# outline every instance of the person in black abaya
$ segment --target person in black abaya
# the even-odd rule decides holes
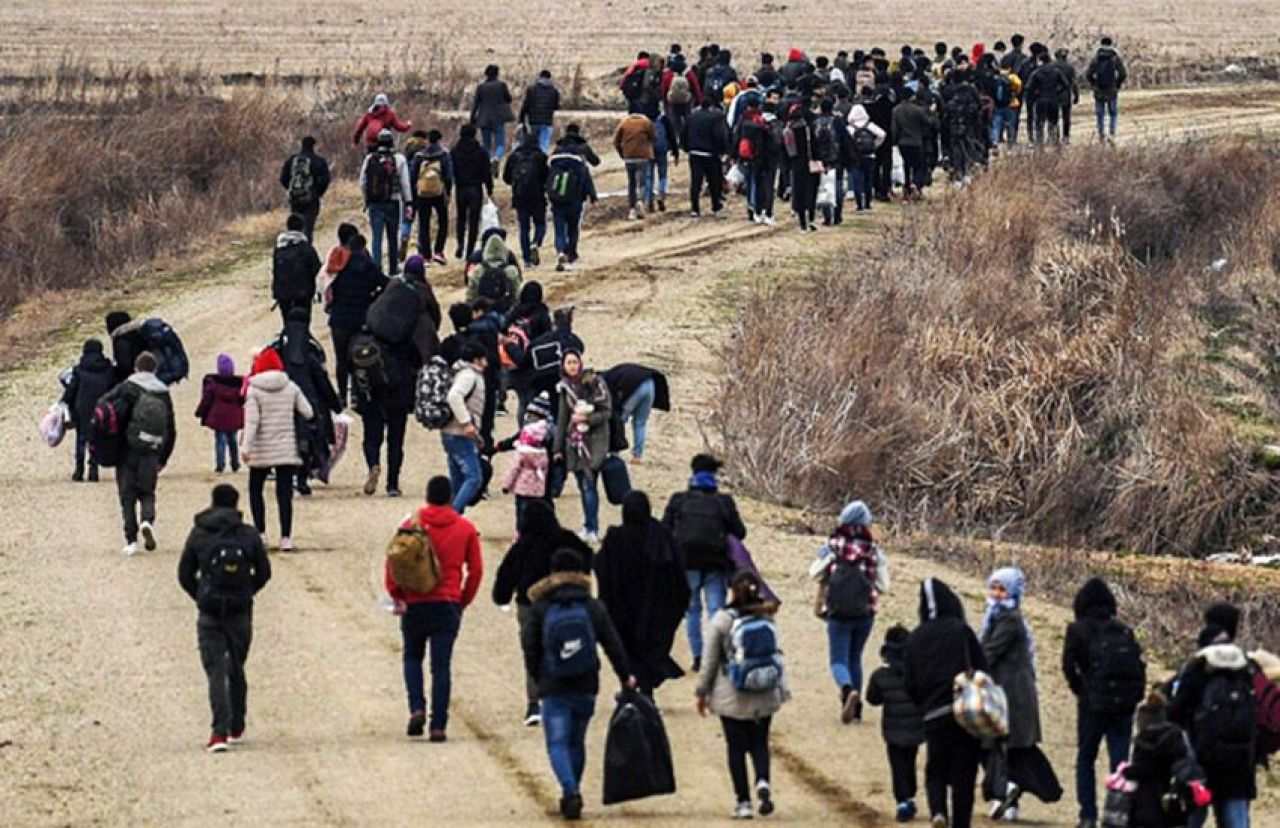
[[[343,407],[338,395],[328,377],[323,346],[310,334],[307,310],[303,308],[295,308],[289,311],[282,333],[271,345],[281,356],[287,375],[302,391],[317,415],[310,421],[298,425],[305,429],[307,454],[297,479],[297,490],[304,496],[310,495],[309,478],[314,475],[319,476],[327,467],[331,451],[335,441],[333,415],[341,412]]]
[[[670,655],[674,637],[688,607],[689,588],[673,537],[663,525],[652,517],[649,499],[642,491],[634,490],[624,498],[622,507],[623,525],[609,528],[595,564],[599,596],[621,637],[640,690],[650,696],[663,681],[681,677],[684,673]]]

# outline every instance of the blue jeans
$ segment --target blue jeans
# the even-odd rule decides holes
[[[422,602],[409,605],[400,619],[403,645],[403,670],[410,713],[425,712],[423,661],[428,645],[430,649],[431,694],[430,729],[443,730],[447,727],[451,685],[451,661],[453,649],[460,627],[462,611],[457,602]]]
[[[1009,144],[1015,143],[1017,128],[1017,113],[1010,107],[995,109],[990,130],[990,144],[995,145],[1000,144],[1007,129],[1009,137]]]
[[[584,529],[588,532],[598,532],[599,527],[598,516],[599,507],[598,474],[588,469],[575,472],[581,498],[584,517]]]
[[[1213,811],[1217,828],[1249,828],[1250,824],[1249,813],[1250,801],[1246,799],[1229,799],[1219,800],[1215,798],[1210,808],[1203,809],[1193,814],[1187,823],[1188,828],[1201,828],[1206,824],[1209,811]]]
[[[554,773],[565,797],[580,794],[580,784],[586,761],[585,737],[595,708],[596,696],[587,694],[564,694],[547,696],[541,699],[542,726],[544,730],[548,756]]]
[[[453,509],[460,515],[464,513],[483,483],[482,471],[480,465],[477,443],[469,437],[451,434],[441,434],[441,440],[447,459],[448,472],[454,493]]]
[[[827,621],[830,672],[838,687],[852,686],[855,691],[861,693],[863,681],[862,654],[874,624],[874,614],[863,618],[844,620],[831,619]]]
[[[580,201],[578,203],[552,207],[555,238],[555,245],[558,252],[576,258],[583,206]]]
[[[1104,127],[1109,116],[1109,134],[1113,139],[1116,133],[1118,117],[1118,96],[1107,99],[1095,99],[1095,109],[1098,137],[1105,137]]]
[[[648,168],[645,191],[645,200],[648,205],[653,205],[656,197],[665,199],[668,189],[668,174],[669,156],[664,152],[655,152],[655,158]]]
[[[215,469],[220,472],[225,469],[228,458],[233,470],[239,470],[240,464],[236,432],[227,432],[217,431],[215,435]]]
[[[505,153],[505,125],[496,127],[487,127],[482,129],[483,146],[492,161],[500,161]]]
[[[855,197],[855,207],[866,210],[871,209],[874,185],[876,160],[874,154],[861,158],[850,170],[850,185]]]
[[[518,206],[516,210],[523,263],[527,266],[532,264],[531,255],[532,248],[542,246],[546,233],[546,214],[545,205],[537,209],[532,210]]]
[[[622,413],[622,418],[624,425],[629,420],[633,423],[633,435],[632,456],[638,459],[643,457],[648,420],[652,410],[656,394],[656,385],[654,379],[649,379],[639,385],[623,404]]]
[[[1098,816],[1095,765],[1102,741],[1106,739],[1110,771],[1114,770],[1129,755],[1133,718],[1132,714],[1119,714],[1105,715],[1091,712],[1082,704],[1078,704],[1077,725],[1076,784],[1080,818],[1097,820]]]
[[[707,618],[711,618],[724,606],[727,592],[727,573],[718,570],[705,572],[697,570],[686,570],[686,577],[691,593],[686,615],[686,631],[691,652],[695,659],[701,659],[703,651],[702,616],[704,592]]]
[[[533,125],[529,127],[530,133],[537,137],[541,151],[546,155],[549,151],[552,143],[553,133],[553,125]]]
[[[398,201],[376,203],[368,205],[368,214],[371,230],[371,254],[375,263],[381,268],[382,241],[385,234],[388,247],[388,266],[385,272],[393,275],[398,273],[399,265],[398,253],[399,231],[402,213]]]

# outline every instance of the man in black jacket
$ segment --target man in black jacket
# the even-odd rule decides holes
[[[517,146],[507,158],[502,175],[503,182],[512,187],[512,205],[516,212],[522,258],[525,267],[535,267],[540,265],[540,248],[545,238],[547,205],[546,194],[546,184],[549,173],[547,157],[539,142],[542,138],[536,137],[539,127],[533,127],[531,131],[517,132]],[[546,143],[550,144],[550,126],[546,126]]]
[[[1066,144],[1070,144],[1072,108],[1079,103],[1079,91],[1078,74],[1076,69],[1069,60],[1069,50],[1065,48],[1058,48],[1054,54],[1054,65],[1062,72],[1067,84],[1067,92],[1061,103],[1061,124],[1062,142]]]
[[[327,160],[315,152],[316,139],[309,135],[302,138],[300,151],[286,159],[280,172],[280,183],[288,195],[290,211],[303,217],[305,224],[304,231],[309,243],[313,241],[314,228],[320,209],[322,200],[331,182],[331,172]]]
[[[719,493],[717,474],[723,464],[710,454],[698,454],[691,461],[692,477],[687,491],[673,494],[666,507],[662,522],[673,535],[684,566],[691,594],[686,616],[686,632],[693,657],[691,672],[699,672],[703,653],[702,614],[704,595],[708,619],[712,617],[724,606],[732,567],[728,547],[729,535],[745,541],[747,531],[732,497]]]
[[[1098,138],[1100,142],[1108,140],[1114,142],[1117,127],[1118,113],[1118,93],[1127,80],[1127,70],[1110,37],[1104,37],[1093,59],[1086,70],[1086,79],[1092,88],[1095,100],[1095,110]],[[1106,126],[1109,115],[1109,132]]]
[[[544,154],[548,152],[552,143],[554,114],[560,108],[561,98],[560,93],[554,84],[549,70],[544,69],[540,73],[538,79],[526,89],[518,119],[536,139],[541,150]]]
[[[451,150],[456,198],[456,228],[457,246],[454,258],[464,262],[475,250],[479,232],[480,214],[486,195],[492,199],[494,186],[493,171],[489,157],[476,138],[476,126],[468,122],[461,127],[458,140]]]
[[[723,207],[723,173],[722,160],[728,149],[728,129],[727,122],[715,96],[709,95],[704,97],[699,108],[685,122],[682,143],[689,160],[691,176],[691,215],[696,218],[700,216],[700,201],[704,181],[708,187],[711,195],[713,215],[719,215]]]
[[[962,672],[987,669],[986,659],[976,636],[965,620],[962,602],[946,584],[934,577],[922,581],[919,610],[920,625],[909,638],[904,668],[904,679],[907,692],[924,715],[927,747],[926,789],[931,818],[944,817],[949,828],[969,828],[973,811],[975,782],[981,754],[980,742],[959,726],[952,713],[953,688],[955,677]],[[951,801],[948,809],[948,788]]]
[[[530,622],[522,627],[522,648],[527,673],[536,680],[550,762],[562,790],[560,812],[568,820],[580,819],[583,804],[580,787],[586,756],[585,738],[599,689],[599,661],[595,644],[602,646],[620,682],[626,687],[635,687],[623,644],[603,605],[591,595],[591,577],[585,573],[582,558],[574,550],[561,549],[552,556],[552,574],[528,590],[533,603]]]
[[[197,514],[178,565],[178,580],[181,587],[196,603],[198,609],[197,634],[199,650],[208,681],[213,720],[212,733],[205,749],[211,752],[223,752],[244,739],[247,685],[244,670],[252,638],[252,610],[254,597],[271,578],[271,566],[258,533],[243,521],[238,508],[239,493],[233,486],[222,484],[213,489],[211,507]]]
[[[670,411],[670,396],[668,378],[660,371],[640,364],[622,363],[608,370],[604,375],[614,406],[620,406],[620,424],[624,427],[629,419],[633,425],[632,462],[638,464],[642,462],[646,437],[648,420],[652,410]]]
[[[287,323],[291,311],[296,308],[305,312],[308,325],[311,317],[311,309],[316,290],[316,278],[321,266],[321,261],[310,241],[310,235],[305,232],[306,221],[303,216],[293,212],[287,219],[286,230],[277,237],[273,258],[272,275],[272,296],[281,314],[282,322]]]
[[[1031,75],[1025,98],[1033,107],[1032,141],[1037,146],[1043,146],[1046,139],[1055,146],[1060,144],[1059,119],[1064,103],[1070,105],[1069,81],[1059,65],[1053,62],[1048,50],[1037,53],[1038,66]]]
[[[1095,765],[1102,741],[1106,740],[1111,771],[1128,756],[1133,726],[1133,710],[1145,690],[1145,675],[1135,641],[1130,648],[1136,669],[1119,671],[1128,674],[1120,683],[1114,675],[1100,676],[1094,670],[1115,673],[1115,657],[1093,652],[1095,640],[1117,640],[1124,645],[1133,634],[1116,620],[1117,608],[1114,596],[1104,580],[1094,577],[1085,582],[1075,597],[1073,607],[1075,618],[1066,631],[1061,666],[1069,687],[1078,700],[1076,777],[1080,824],[1090,824],[1098,819]],[[1119,695],[1111,705],[1094,690],[1101,683],[1106,683],[1107,696]],[[1093,665],[1094,657],[1107,658],[1108,664]],[[1120,627],[1120,636],[1111,630]]]

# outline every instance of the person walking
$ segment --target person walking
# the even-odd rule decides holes
[[[696,73],[689,67],[683,54],[674,54],[663,71],[660,93],[665,106],[664,111],[669,120],[676,135],[682,134],[684,122],[688,119],[693,107],[700,103],[702,96]]]
[[[916,200],[922,197],[924,187],[928,185],[931,176],[926,160],[926,148],[933,135],[941,128],[937,116],[916,101],[914,91],[909,87],[903,87],[901,103],[893,109],[892,124],[893,141],[899,147],[904,162],[905,184],[903,197],[904,201]]]
[[[1059,119],[1064,103],[1070,104],[1071,96],[1068,78],[1046,50],[1038,53],[1036,60],[1039,65],[1032,74],[1027,89],[1027,99],[1033,104],[1033,142],[1041,147],[1047,142],[1055,146],[1061,143]]]
[[[292,537],[292,500],[295,476],[303,462],[299,453],[295,414],[308,421],[314,417],[314,410],[299,387],[289,379],[280,356],[274,349],[266,348],[255,359],[245,402],[245,424],[241,448],[241,458],[249,467],[249,498],[254,525],[266,544],[266,522],[264,490],[268,476],[274,473],[281,534],[279,548],[281,552],[294,552]]]
[[[479,233],[480,214],[486,197],[492,198],[494,186],[494,171],[488,154],[476,139],[476,125],[469,123],[461,126],[458,140],[450,151],[453,167],[456,201],[456,241],[455,258],[461,262],[467,261],[475,250]]]
[[[664,111],[654,123],[656,139],[654,146],[654,161],[649,167],[645,187],[645,199],[649,213],[665,212],[669,178],[669,163],[679,164],[679,148],[678,133],[669,114]]]
[[[649,498],[643,491],[631,490],[622,502],[622,525],[608,528],[595,567],[599,596],[619,633],[640,691],[652,698],[654,690],[667,680],[680,678],[685,674],[671,657],[673,641],[688,605],[689,589],[675,543],[670,531],[652,516]]]
[[[211,753],[227,752],[229,746],[242,743],[245,737],[247,705],[245,666],[251,645],[254,598],[269,581],[272,573],[269,559],[256,530],[244,523],[238,507],[240,494],[233,486],[222,484],[213,488],[211,506],[196,514],[176,571],[179,584],[197,605],[197,642],[208,685],[208,695],[212,714],[211,735],[204,748]]]
[[[627,177],[627,191],[630,220],[636,220],[643,217],[645,190],[654,158],[654,150],[657,139],[654,123],[643,113],[635,112],[625,116],[616,129],[613,139],[615,150],[623,161]]]
[[[420,254],[436,264],[442,265],[446,263],[444,252],[448,234],[449,201],[454,185],[453,164],[451,154],[441,143],[443,137],[441,131],[433,129],[427,133],[427,144],[410,159],[410,171],[414,194],[414,206],[418,221],[418,249]],[[432,245],[431,222],[434,213],[436,229]]]
[[[115,382],[115,370],[111,361],[106,357],[103,343],[94,337],[84,342],[80,359],[72,370],[61,400],[70,414],[70,421],[76,432],[74,454],[73,482],[81,482],[86,479],[85,472],[87,461],[89,482],[99,482],[99,467],[94,455],[88,451],[94,410],[99,400],[111,389]]]
[[[1096,128],[1099,142],[1114,142],[1117,130],[1118,114],[1118,96],[1127,79],[1127,70],[1110,37],[1103,37],[1097,52],[1087,68],[1085,76],[1093,91],[1095,103]]]
[[[505,152],[506,136],[506,125],[516,120],[511,108],[512,96],[506,83],[499,79],[500,69],[496,64],[489,64],[484,71],[485,80],[476,87],[469,119],[469,123],[481,131],[484,152],[492,160],[491,177],[495,174]]]
[[[703,98],[699,108],[692,113],[686,121],[681,142],[688,156],[691,180],[690,190],[691,214],[694,218],[701,217],[700,202],[704,184],[709,188],[713,215],[718,216],[723,208],[723,176],[722,159],[728,151],[728,126],[718,102],[718,93]]]
[[[913,821],[917,813],[915,798],[917,794],[916,762],[919,747],[926,740],[922,712],[912,700],[905,686],[905,666],[906,648],[910,632],[899,624],[887,630],[880,653],[884,664],[873,672],[867,687],[866,702],[871,705],[884,707],[881,723],[891,774],[892,791],[896,805],[895,819],[901,823]]]
[[[305,230],[306,219],[302,216],[293,212],[287,219],[286,230],[277,237],[273,254],[272,277],[272,296],[281,315],[282,323],[288,319],[290,311],[296,308],[303,310],[309,325],[312,304],[316,294],[316,278],[322,267],[322,263]]]
[[[315,151],[316,139],[309,135],[302,138],[299,151],[285,160],[279,178],[281,186],[287,193],[290,212],[302,216],[304,220],[304,230],[308,243],[313,243],[315,225],[320,211],[322,201],[331,182],[331,173],[328,161]]]
[[[1004,142],[1011,147],[1016,144],[1018,117],[1018,110],[1021,106],[1022,86],[1020,77],[1007,67],[999,67],[991,77],[990,94],[993,104],[993,112],[989,143],[995,148]]]
[[[158,548],[155,529],[158,474],[167,464],[176,446],[176,426],[173,404],[168,388],[156,375],[158,364],[155,356],[148,351],[141,351],[133,363],[134,372],[123,382],[107,393],[103,399],[129,412],[126,421],[120,426],[125,437],[123,454],[116,466],[116,482],[123,519],[125,543],[123,554],[132,556],[138,553],[138,540],[140,536],[147,552]]]
[[[1070,53],[1068,49],[1064,47],[1054,51],[1054,64],[1062,74],[1066,83],[1066,91],[1061,100],[1061,114],[1060,119],[1062,143],[1070,145],[1072,113],[1073,107],[1079,103],[1079,89],[1078,74],[1076,68],[1069,59]]]
[[[933,828],[967,828],[971,825],[976,777],[981,757],[981,743],[958,724],[952,712],[954,679],[959,673],[986,670],[987,664],[983,650],[977,638],[965,621],[962,602],[942,580],[931,577],[923,581],[920,589],[919,624],[908,641],[904,668],[904,681],[909,696],[924,714],[927,755],[925,777],[927,798]]]
[[[281,333],[270,345],[280,356],[289,379],[296,384],[313,408],[314,416],[309,422],[298,424],[299,446],[303,464],[298,470],[295,479],[295,489],[304,497],[311,495],[309,480],[313,475],[327,483],[331,466],[332,448],[336,441],[334,418],[343,408],[326,370],[326,356],[322,346],[312,335],[302,310],[295,309],[290,315]]]
[[[522,260],[525,267],[538,267],[541,262],[540,250],[546,234],[548,159],[535,133],[522,128],[517,130],[516,147],[508,157],[503,170],[502,180],[511,187],[511,201],[516,213]]]
[[[670,412],[670,395],[668,379],[664,373],[648,366],[632,363],[622,363],[611,368],[603,374],[612,399],[621,403],[620,414],[620,423],[624,428],[628,421],[632,423],[633,436],[631,450],[632,464],[642,464],[647,436],[648,420],[653,410]]]
[[[203,377],[201,400],[195,412],[202,425],[214,432],[215,440],[215,473],[222,474],[229,462],[232,472],[236,473],[241,468],[237,435],[244,427],[244,401],[241,393],[244,383],[244,378],[236,374],[234,360],[230,354],[220,353],[216,361],[216,372]]]
[[[385,441],[386,497],[397,498],[402,496],[401,482],[408,417],[414,408],[417,376],[423,361],[418,343],[413,336],[399,343],[386,342],[369,333],[363,333],[352,340],[353,380],[353,406],[361,418],[363,427],[362,448],[367,471],[363,492],[367,497],[376,494],[384,468],[382,464],[382,449]],[[419,303],[423,301],[423,294],[415,289]],[[419,320],[429,315],[425,312],[419,311]],[[423,284],[414,279],[409,284]]]
[[[861,721],[863,680],[862,654],[873,627],[880,594],[888,585],[887,565],[871,534],[872,514],[864,501],[856,500],[846,505],[839,516],[839,525],[819,551],[809,570],[810,577],[820,583],[819,615],[826,620],[830,671],[840,693],[842,723]]]
[[[519,114],[518,121],[525,127],[527,135],[531,136],[544,156],[551,149],[554,127],[554,115],[561,107],[561,94],[553,82],[551,72],[543,68],[535,82],[526,88]]]
[[[725,603],[731,565],[728,549],[729,535],[745,541],[747,531],[732,496],[720,493],[717,475],[723,464],[711,454],[697,454],[691,461],[692,474],[687,491],[673,494],[667,504],[661,523],[673,534],[686,571],[686,579],[691,593],[686,612],[686,633],[693,660],[691,672],[700,672],[703,657],[702,610],[705,603],[708,618],[714,617]]]
[[[454,365],[454,379],[447,398],[453,417],[441,432],[442,446],[447,459],[449,478],[454,491],[453,510],[463,515],[484,483],[479,458],[479,448],[482,442],[480,427],[484,413],[486,390],[485,372],[488,365],[488,358],[484,347],[476,340],[466,339],[461,344],[458,361]]]
[[[600,662],[596,645],[602,646],[622,687],[635,687],[623,644],[603,605],[591,595],[591,577],[584,572],[584,559],[576,552],[568,548],[557,550],[551,560],[551,575],[531,586],[528,594],[532,601],[529,622],[523,626],[521,638],[526,672],[536,681],[549,760],[561,789],[560,814],[568,820],[580,820],[583,807],[581,783],[586,761],[586,735],[598,695]]]
[[[585,367],[580,351],[567,350],[561,361],[561,378],[556,387],[558,402],[553,461],[564,465],[565,470],[575,476],[581,496],[584,524],[580,537],[589,544],[598,543],[599,519],[598,473],[609,452],[610,425],[612,418],[612,401],[604,377]]]
[[[386,94],[378,93],[370,107],[361,117],[357,124],[352,143],[353,146],[360,146],[362,141],[366,152],[373,152],[378,146],[381,132],[388,130],[406,134],[412,127],[412,121],[402,121],[390,104]]]
[[[804,105],[800,103],[792,103],[788,112],[785,136],[785,145],[791,169],[791,206],[802,232],[812,232],[817,230],[815,223],[817,190],[820,176],[821,162],[812,155],[812,132]]]
[[[352,368],[351,344],[356,334],[364,327],[368,308],[388,283],[388,277],[382,273],[367,251],[365,238],[357,233],[345,244],[349,255],[346,262],[331,282],[328,290],[329,296],[325,309],[329,317],[329,324],[335,357],[335,375],[339,398],[343,408],[347,405],[352,390],[351,377]]]
[[[851,188],[854,194],[855,208],[859,213],[872,210],[872,199],[874,192],[876,169],[876,153],[888,138],[886,132],[873,122],[863,104],[855,104],[851,109],[847,120],[853,157],[850,169]]]
[[[1131,629],[1117,619],[1116,599],[1104,580],[1095,577],[1087,580],[1077,593],[1073,601],[1074,621],[1067,627],[1062,654],[1062,669],[1069,688],[1077,700],[1076,787],[1080,828],[1096,828],[1099,817],[1095,766],[1102,741],[1106,740],[1109,771],[1114,772],[1129,755],[1134,709],[1143,696],[1146,685],[1146,672],[1141,649]]]
[[[398,255],[399,231],[402,218],[411,218],[413,200],[407,163],[403,155],[395,151],[393,133],[389,130],[379,133],[377,147],[365,157],[361,171],[362,194],[372,237],[372,257],[375,264],[381,269],[382,240],[385,235],[387,246],[387,273],[394,275],[398,273],[400,260]]]
[[[716,612],[709,625],[706,670],[700,673],[696,691],[698,713],[705,716],[708,710],[720,717],[728,753],[728,765],[736,799],[733,819],[751,819],[753,815],[751,792],[748,781],[747,760],[749,755],[755,772],[755,790],[761,816],[769,816],[775,809],[771,786],[769,734],[773,717],[791,696],[789,677],[782,664],[776,620],[777,604],[764,598],[764,590],[758,576],[749,571],[739,571],[732,580],[728,603]]]
[[[439,567],[439,581],[431,592],[418,593],[400,586],[395,580],[389,561],[385,570],[385,587],[400,621],[403,651],[403,672],[410,714],[406,731],[408,738],[422,737],[425,728],[431,743],[446,743],[451,695],[451,667],[453,650],[460,628],[464,611],[471,605],[480,588],[484,569],[479,533],[473,524],[449,506],[453,493],[448,477],[435,476],[426,485],[426,503],[400,524],[397,531],[420,532],[429,544]],[[424,690],[423,662],[430,647],[431,699],[429,719]]]
[[[578,244],[583,218],[583,209],[586,202],[596,203],[598,198],[588,164],[600,161],[571,124],[548,160],[547,192],[552,214],[557,255],[556,271],[561,272],[571,270],[578,258]]]
[[[492,599],[497,606],[506,607],[514,600],[522,640],[534,617],[529,590],[552,574],[552,558],[558,550],[567,549],[577,553],[581,562],[581,573],[590,575],[593,557],[592,549],[569,530],[562,527],[549,500],[541,498],[527,500],[518,521],[517,536],[498,567],[492,590]],[[540,723],[542,718],[536,674],[526,672],[526,704],[524,724],[531,727]]]

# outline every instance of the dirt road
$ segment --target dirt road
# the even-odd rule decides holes
[[[484,503],[471,514],[482,530],[488,574],[479,599],[465,616],[454,662],[453,719],[447,746],[408,742],[403,735],[405,712],[396,621],[378,607],[382,552],[389,530],[414,502],[426,478],[445,469],[435,437],[411,424],[403,501],[363,497],[358,449],[339,467],[334,484],[295,506],[298,555],[274,555],[275,577],[258,601],[250,663],[249,742],[226,756],[204,754],[208,709],[194,637],[194,610],[173,577],[182,540],[214,482],[211,438],[193,419],[199,377],[225,349],[242,363],[277,330],[267,293],[269,261],[265,256],[226,273],[211,274],[186,289],[135,293],[119,300],[132,310],[159,313],[182,330],[193,359],[195,380],[179,386],[180,445],[160,487],[160,552],[123,558],[114,485],[70,484],[68,447],[52,452],[40,446],[34,425],[53,392],[51,364],[7,377],[0,447],[8,485],[0,489],[0,510],[9,517],[0,552],[0,798],[5,824],[466,824],[553,820],[558,794],[543,751],[542,732],[521,726],[522,684],[514,618],[487,600],[491,574],[510,540],[513,508],[501,498]],[[768,231],[745,222],[735,200],[729,219],[687,219],[676,195],[670,212],[646,223],[624,223],[616,201],[589,215],[581,270],[565,276],[539,271],[554,304],[574,301],[589,364],[605,367],[625,359],[648,362],[669,372],[676,410],[653,420],[649,463],[633,471],[634,482],[660,501],[684,484],[688,457],[703,445],[701,425],[716,382],[715,329],[742,286],[876,228],[869,219],[803,239],[791,229]],[[893,810],[876,714],[853,728],[839,725],[836,691],[826,671],[826,634],[811,614],[805,568],[819,538],[791,533],[785,511],[747,501],[751,547],[785,602],[780,622],[796,696],[775,721],[777,821],[887,825]],[[598,805],[601,748],[611,697],[602,693],[591,733],[586,788],[589,819],[690,825],[727,818],[733,804],[718,724],[692,711],[692,682],[686,678],[659,690],[676,754],[679,794],[606,811]],[[1075,716],[1055,666],[1068,613],[1036,599],[1033,583],[1028,611],[1039,639],[1046,746],[1066,788],[1071,789]],[[888,542],[895,583],[865,658],[869,670],[888,624],[913,622],[919,577],[937,573],[959,586],[974,622],[980,607],[980,583],[899,551]],[[1071,792],[1055,807],[1028,803],[1024,815],[1039,824],[1067,825],[1075,814]],[[430,274],[443,302],[460,294],[456,267]],[[99,333],[94,320],[72,336],[57,366],[70,360],[74,339]],[[562,500],[565,526],[578,526],[576,498]],[[622,173],[611,163],[601,188],[618,190]],[[616,509],[603,508],[604,525],[618,521]],[[687,664],[682,635],[678,660]]]

